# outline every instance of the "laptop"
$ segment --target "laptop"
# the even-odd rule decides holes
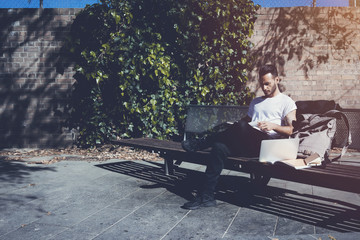
[[[296,159],[297,157],[298,150],[299,144],[299,138],[293,138],[291,139],[280,139],[262,140],[261,145],[259,159],[260,162],[269,162],[273,163],[277,161],[284,160]]]

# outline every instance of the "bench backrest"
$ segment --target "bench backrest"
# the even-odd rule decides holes
[[[185,135],[194,134],[192,133],[199,134],[204,133],[226,122],[233,122],[242,118],[246,116],[248,110],[248,106],[223,106],[215,105],[217,106],[194,105],[189,105],[187,111],[187,115],[185,127]],[[186,139],[186,135],[184,136]]]
[[[246,116],[248,110],[248,106],[237,106],[233,105],[229,106],[214,105],[210,106],[198,105],[188,105],[186,124],[185,125],[185,133],[184,138],[186,139],[189,135],[194,134],[200,134],[208,132],[210,130],[215,128],[223,123],[228,122],[233,122],[242,118]],[[349,122],[352,139],[352,143],[349,147],[355,149],[360,149],[360,109],[340,109],[347,117]],[[342,147],[346,138],[346,124],[342,121],[337,121],[337,128],[338,130],[335,136],[333,147]]]
[[[341,110],[347,118],[349,123],[351,135],[352,142],[349,148],[360,150],[360,109],[341,109]],[[337,132],[335,136],[335,146],[337,146],[336,142],[338,138],[339,139],[344,140],[344,134],[346,134],[345,130],[346,128],[345,123],[341,121],[337,121]]]

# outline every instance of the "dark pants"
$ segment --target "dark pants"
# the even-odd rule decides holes
[[[232,125],[226,130],[224,132],[218,133],[211,137],[212,146],[210,158],[208,162],[205,174],[206,176],[206,180],[204,188],[203,193],[212,195],[214,193],[217,183],[225,162],[228,156],[234,156],[255,157],[259,156],[261,141],[265,139],[269,139],[267,134],[253,128],[245,121],[242,120]]]

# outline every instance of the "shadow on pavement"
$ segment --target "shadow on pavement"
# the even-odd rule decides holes
[[[42,167],[28,166],[25,164],[21,162],[17,161],[5,160],[3,156],[2,158],[0,155],[0,180],[1,182],[12,183],[22,183],[24,182],[26,177],[30,176],[31,171],[32,172],[41,171],[56,171],[52,168],[47,166],[46,168]]]
[[[360,206],[336,199],[324,197],[318,195],[302,193],[292,190],[269,186],[263,187],[254,187],[251,183],[240,180],[235,176],[223,176],[219,185],[218,190],[217,199],[221,200],[228,203],[242,207],[270,214],[304,223],[318,227],[341,232],[360,232]]]
[[[224,175],[220,179],[217,189],[216,196],[217,199],[237,206],[271,214],[304,223],[340,232],[360,232],[360,206],[338,200],[310,194],[303,194],[296,191],[267,186],[262,188],[256,188],[250,183],[246,177]],[[162,168],[162,164],[156,163],[152,166],[148,164],[143,164],[136,162],[127,161],[118,163],[99,164],[97,167],[129,176],[155,183],[151,185],[142,186],[148,188],[164,187],[168,190],[182,197],[189,199],[192,192],[200,187],[202,183],[203,175],[201,172],[189,169],[177,168],[174,176],[166,176]]]

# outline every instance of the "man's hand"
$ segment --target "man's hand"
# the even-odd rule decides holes
[[[267,132],[273,130],[277,132],[282,135],[286,136],[290,136],[293,132],[293,127],[292,122],[295,121],[296,121],[296,110],[294,110],[288,114],[285,118],[285,126],[281,126],[277,124],[271,122],[263,121],[258,122],[257,127],[261,130],[265,132]]]
[[[259,123],[258,121],[257,127],[262,131],[269,132],[267,131],[275,130],[279,125],[277,124],[265,121],[260,121]]]

